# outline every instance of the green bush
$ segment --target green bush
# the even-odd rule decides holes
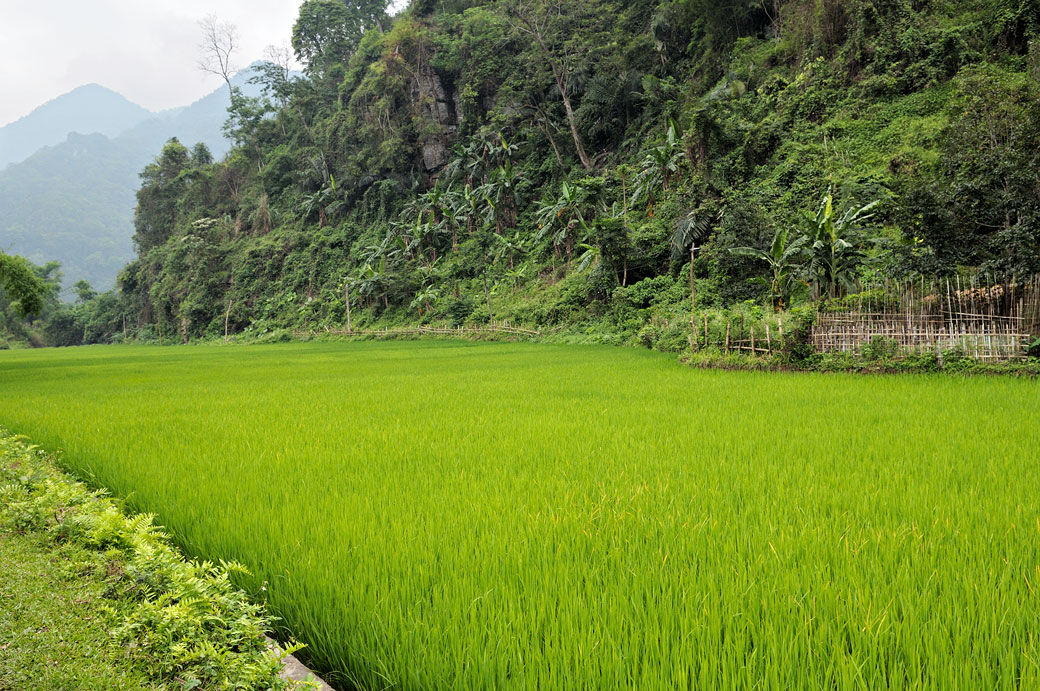
[[[899,343],[894,339],[879,335],[875,335],[862,348],[862,357],[869,362],[883,362],[895,358],[899,351]]]

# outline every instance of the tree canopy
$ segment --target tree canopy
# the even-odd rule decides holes
[[[298,60],[305,64],[311,74],[322,75],[335,66],[345,63],[357,49],[365,32],[371,28],[379,28],[386,20],[387,0],[305,0],[301,6],[292,34],[292,46]]]
[[[0,286],[8,298],[16,302],[19,312],[24,315],[38,312],[43,306],[48,291],[46,286],[33,270],[32,265],[22,257],[0,253]]]

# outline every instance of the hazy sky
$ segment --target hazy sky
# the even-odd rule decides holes
[[[238,26],[241,44],[236,58],[240,67],[262,57],[265,46],[288,43],[300,0],[49,0],[0,0],[0,126],[23,116],[42,103],[85,83],[98,83],[153,111],[188,104],[218,87],[221,79],[198,71],[200,32],[197,21],[211,13]]]

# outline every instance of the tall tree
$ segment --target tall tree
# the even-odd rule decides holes
[[[586,170],[591,170],[593,166],[582,142],[572,99],[572,82],[574,66],[579,61],[588,59],[589,42],[587,33],[590,18],[595,15],[597,8],[585,7],[586,3],[571,3],[560,0],[517,0],[510,8],[513,28],[530,39],[541,58],[549,68],[556,87],[560,95],[568,124],[579,160]]]
[[[22,257],[0,253],[0,286],[5,292],[8,298],[18,303],[19,310],[23,315],[36,313],[43,307],[44,299],[48,292],[47,286],[34,272],[31,264]]]
[[[335,65],[345,63],[357,48],[365,31],[374,28],[381,28],[386,19],[387,0],[307,0],[301,5],[292,35],[292,46],[297,58],[306,65],[309,74],[322,75]]]
[[[160,156],[140,173],[142,183],[137,195],[137,204],[134,221],[135,227],[134,243],[141,254],[166,242],[172,234],[178,219],[178,202],[188,188],[184,171],[190,167],[189,152],[175,137],[166,143]]]
[[[1009,274],[1027,275],[1040,271],[1040,185],[1037,173],[1040,154],[1040,82],[992,68],[976,68],[965,72],[956,81],[958,92],[951,104],[950,121],[941,136],[942,154],[934,181],[913,192],[915,202],[904,224],[933,248],[940,270],[951,271],[958,265],[972,265]]]

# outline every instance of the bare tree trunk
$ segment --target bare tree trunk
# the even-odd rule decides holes
[[[622,179],[623,201],[623,228],[625,235],[625,239],[626,249],[629,239],[628,221],[627,210],[628,206],[627,199],[627,189],[626,176],[624,166],[620,166],[620,170]],[[621,285],[627,287],[627,249],[623,262],[623,275]]]
[[[526,32],[533,38],[544,58],[549,65],[558,88],[560,92],[564,108],[577,152],[582,165],[587,170],[592,170],[592,164],[582,144],[568,91],[569,81],[568,68],[565,62],[561,65],[548,48],[544,39],[542,27],[537,26],[525,12],[521,11],[518,16]]]
[[[494,319],[492,309],[489,290],[487,281],[486,272],[486,266],[482,271],[483,285],[487,304],[489,312],[489,320],[493,323]]]
[[[689,277],[691,296],[691,311],[696,308],[696,292],[694,272],[694,261],[696,249],[697,249],[695,243],[691,244],[690,257],[690,266]]]
[[[557,68],[551,58],[548,58],[559,89],[560,87],[564,107],[577,152],[582,165],[587,170],[592,170],[593,166],[589,158],[582,145],[571,103],[567,90],[567,85],[565,79],[557,75]]]
[[[552,135],[548,125],[547,125],[542,128],[553,150],[555,158],[559,167],[564,168],[564,163],[558,147]]]
[[[351,311],[350,298],[349,283],[345,283],[345,292],[346,314],[346,323],[348,335],[352,332],[351,319]]]
[[[550,121],[547,113],[539,106],[535,104],[534,110],[540,116],[541,120],[537,125],[541,131],[545,134],[553,150],[557,163],[561,169],[565,166],[557,144],[551,132]]]

